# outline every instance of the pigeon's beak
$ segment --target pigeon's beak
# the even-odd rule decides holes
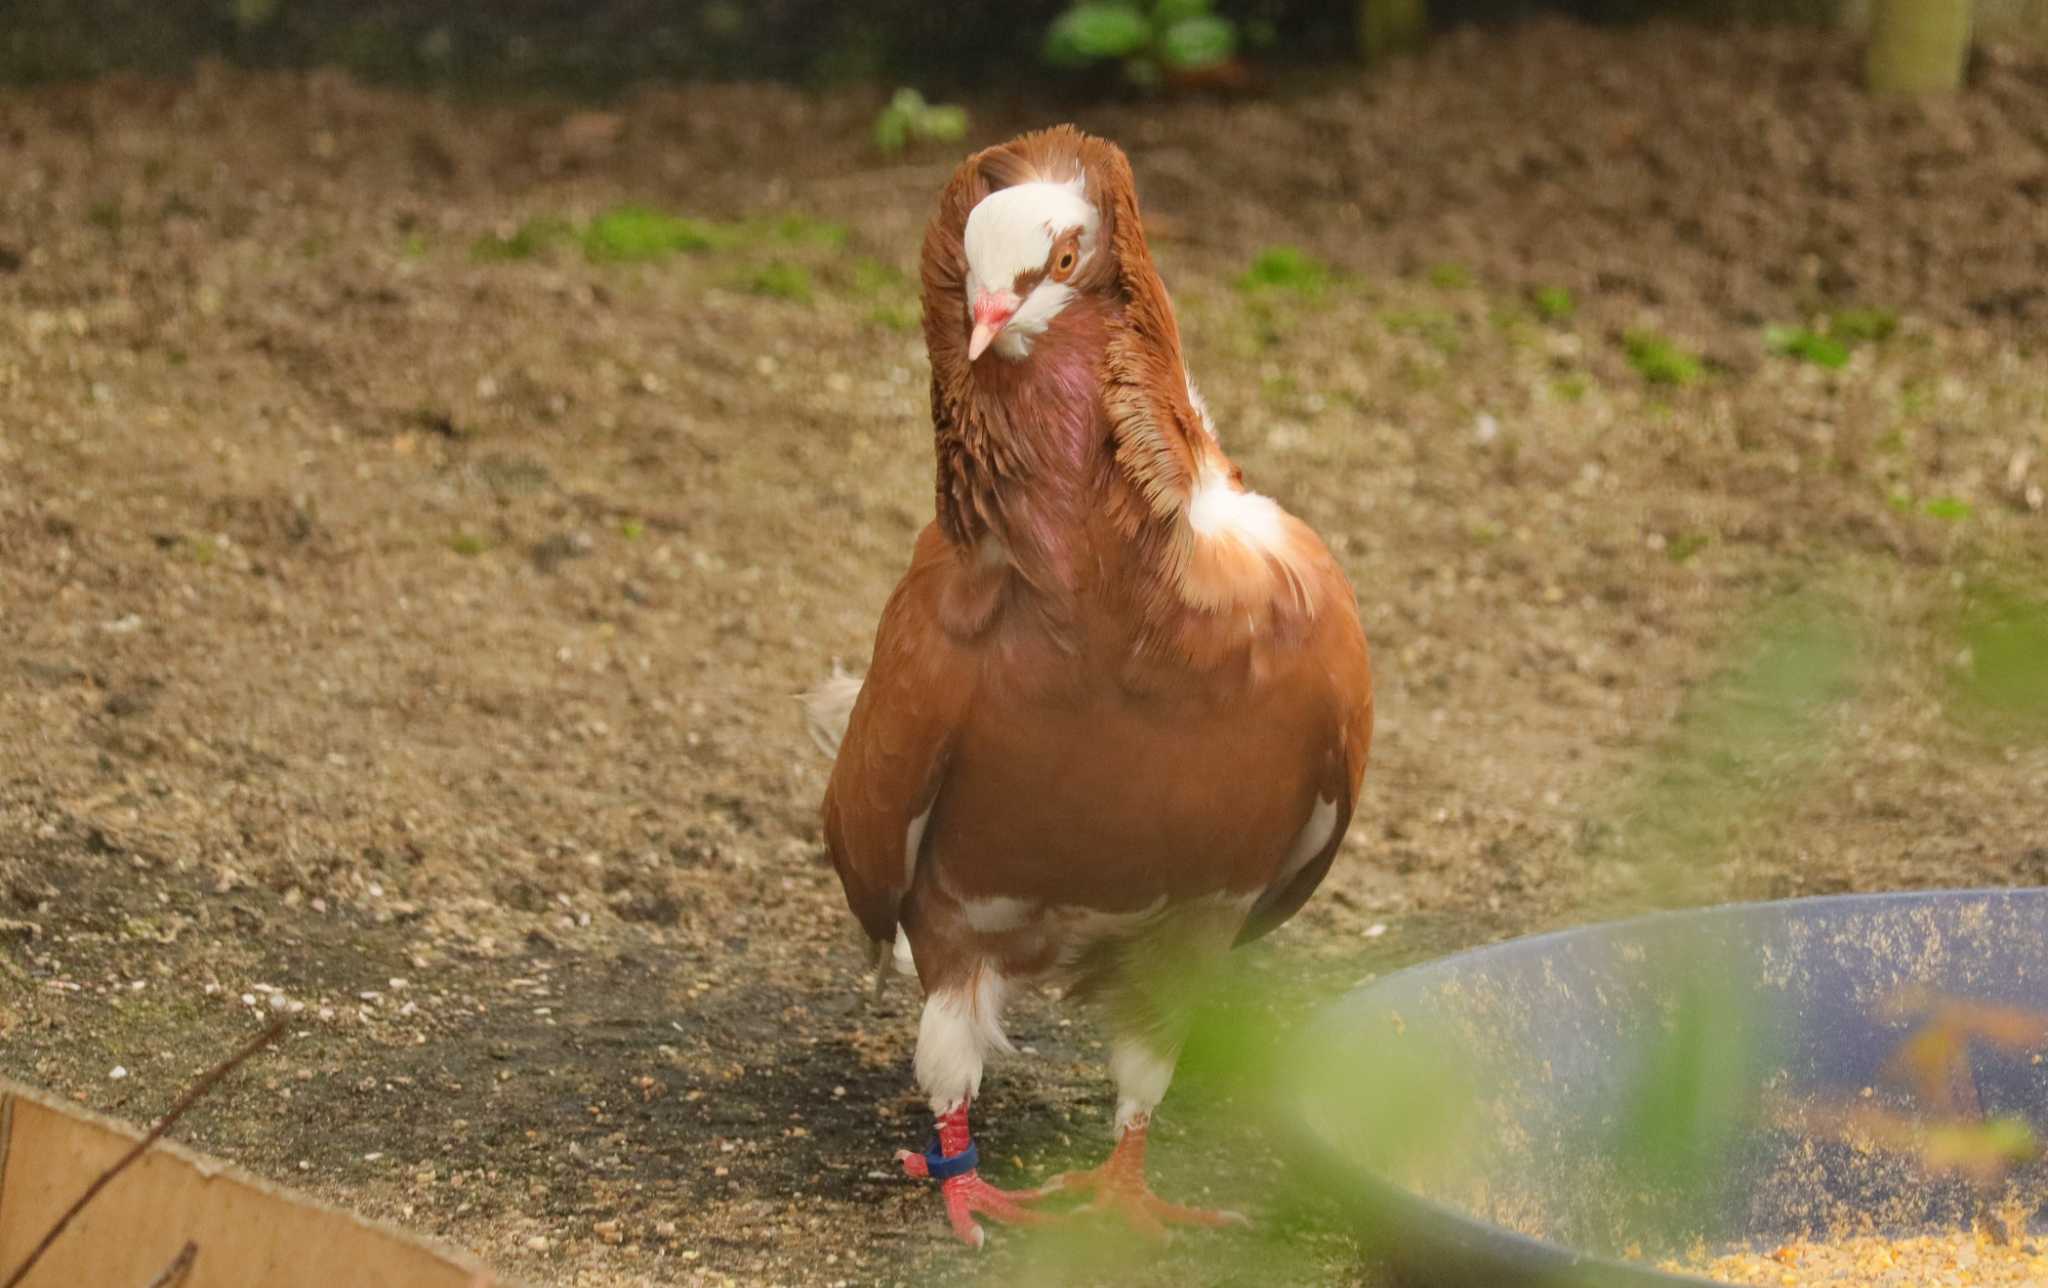
[[[973,308],[974,327],[969,342],[967,357],[970,362],[977,360],[1015,314],[1022,303],[1012,291],[984,291],[977,292]]]

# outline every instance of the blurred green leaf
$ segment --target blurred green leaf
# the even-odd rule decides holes
[[[1102,60],[1126,58],[1143,50],[1152,38],[1151,23],[1134,6],[1113,3],[1082,3],[1062,13],[1048,30],[1044,51],[1045,60],[1057,66],[1075,67]]]
[[[282,0],[234,0],[233,6],[235,23],[245,33],[267,26],[275,20],[282,8]]]
[[[1139,56],[1127,59],[1123,65],[1123,77],[1135,86],[1147,90],[1155,88],[1160,84],[1162,77],[1158,62],[1150,57]]]
[[[921,118],[921,132],[925,138],[935,141],[957,141],[964,137],[968,122],[968,116],[965,108],[955,105],[937,105],[928,109]]]
[[[968,119],[965,109],[955,105],[929,105],[920,92],[911,88],[900,88],[877,117],[874,129],[874,138],[878,150],[885,154],[899,153],[912,141],[956,141],[965,136]]]
[[[1214,11],[1210,0],[1156,0],[1152,7],[1152,19],[1155,26],[1164,27],[1187,19],[1208,16]]]
[[[1932,517],[1952,522],[1958,522],[1968,519],[1974,514],[1973,507],[1965,501],[1952,497],[1938,497],[1927,500],[1922,506],[1922,511]]]
[[[1959,633],[1968,652],[1967,665],[1961,669],[1959,684],[1968,708],[1999,721],[2048,730],[2048,599],[2031,598],[1994,588],[1976,590],[1964,612]]]
[[[1738,977],[1743,964],[1731,959],[1725,948],[1702,937],[1690,950],[1659,953],[1658,961],[1685,964],[1659,985],[1667,991],[1667,1008],[1641,1048],[1641,1064],[1628,1081],[1629,1097],[1619,1110],[1610,1151],[1623,1172],[1631,1238],[1669,1249],[1697,1235],[1702,1212],[1714,1207],[1715,1191],[1735,1182],[1728,1155],[1757,1109],[1754,1092],[1764,1053],[1760,1021],[1729,981]]]
[[[1196,16],[1182,19],[1163,28],[1158,44],[1160,58],[1167,66],[1184,71],[1197,71],[1224,63],[1234,55],[1236,48],[1236,30],[1229,21],[1211,16]]]

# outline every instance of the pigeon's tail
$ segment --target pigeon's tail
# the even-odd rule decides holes
[[[836,758],[862,684],[862,678],[845,671],[835,658],[831,676],[802,696],[806,725],[813,741],[828,758]]]

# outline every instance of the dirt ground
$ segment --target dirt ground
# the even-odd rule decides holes
[[[884,161],[865,142],[880,96],[730,87],[644,91],[613,107],[470,103],[362,87],[331,75],[246,75],[209,68],[180,83],[121,80],[0,95],[0,1072],[137,1120],[155,1115],[280,992],[306,1008],[293,1034],[193,1117],[180,1135],[269,1175],[448,1238],[535,1284],[871,1283],[956,1271],[933,1194],[892,1175],[889,1154],[928,1130],[908,1077],[915,1002],[903,986],[871,1004],[814,814],[827,767],[804,739],[793,696],[841,658],[855,665],[932,500],[924,362],[907,275],[952,148]],[[1380,723],[1364,802],[1340,867],[1302,917],[1251,953],[1255,977],[1295,999],[1449,948],[1649,901],[2048,881],[2048,742],[1970,713],[1967,621],[1988,592],[2048,593],[2048,58],[1988,50],[1969,94],[1947,106],[1872,104],[1853,90],[1854,45],[1817,33],[1599,32],[1542,24],[1457,36],[1370,82],[1327,74],[1264,99],[1064,108],[1013,99],[972,104],[976,145],[1069,114],[1130,149],[1197,376],[1249,480],[1311,521],[1345,560],[1375,647]],[[1815,756],[1707,767],[1740,802],[1659,886],[1630,846],[1629,803],[1687,746],[1688,710],[1741,647],[1747,622],[1787,595],[1824,596],[1859,631],[1853,682],[1829,703]],[[1089,1020],[1027,998],[978,1119],[1006,1183],[1107,1146],[1110,1099]],[[1168,1102],[1155,1150],[1163,1190],[1260,1211],[1281,1164],[1244,1132],[1228,1138]],[[653,257],[577,232],[625,203],[700,218],[698,249]],[[1839,368],[1772,354],[1764,332],[1852,309],[1876,316]],[[1354,1283],[1374,1274],[1346,1238],[1279,1234],[1299,1278]],[[1246,266],[1277,243],[1330,265],[1249,290]],[[1159,1281],[1224,1278],[1208,1235],[1169,1255]]]

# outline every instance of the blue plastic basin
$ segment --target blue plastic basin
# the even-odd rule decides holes
[[[2048,889],[1828,897],[1663,914],[1503,943],[1401,971],[1359,987],[1321,1014],[1309,1031],[1317,1069],[1298,1097],[1304,1156],[1407,1283],[1457,1285],[1664,1285],[1708,1282],[1654,1269],[1651,1261],[1690,1249],[1772,1248],[1788,1240],[1868,1231],[1896,1235],[1967,1227],[1993,1197],[2038,1233],[2048,1219],[2048,1164],[2018,1161],[1984,1182],[1928,1166],[1924,1151],[1874,1144],[1855,1114],[1897,1123],[1976,1123],[2011,1115],[2048,1129],[2048,1054],[1973,1041],[1966,1075],[1945,1080],[1957,1099],[1941,1106],[1895,1062],[1908,1038],[1928,1032],[1935,997],[2036,1012],[2048,1009]]]

